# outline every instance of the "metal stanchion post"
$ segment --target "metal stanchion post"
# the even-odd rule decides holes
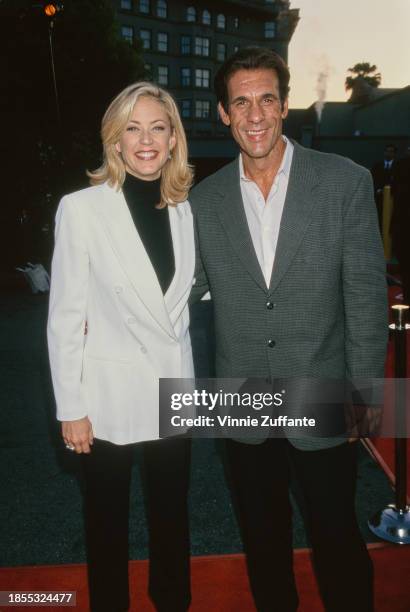
[[[410,307],[406,305],[393,305],[392,309],[394,313],[395,322],[388,327],[394,331],[395,354],[395,378],[397,379],[395,387],[395,410],[396,428],[395,451],[395,475],[396,479],[395,496],[395,502],[376,514],[368,523],[370,530],[380,538],[398,544],[410,544],[410,509],[407,503],[407,396],[406,391],[407,381],[402,379],[406,379],[407,371],[407,337],[407,330],[410,329],[410,325],[405,323],[406,315]]]

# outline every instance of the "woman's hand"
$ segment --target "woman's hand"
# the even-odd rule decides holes
[[[72,421],[66,421],[62,422],[62,434],[65,444],[70,447],[78,454],[85,453],[89,454],[91,451],[90,447],[93,443],[93,432],[91,423],[87,416],[80,419]]]

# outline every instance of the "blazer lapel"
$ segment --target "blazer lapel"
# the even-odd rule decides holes
[[[195,265],[195,248],[194,243],[192,214],[188,203],[170,207],[168,208],[169,214],[175,262],[175,273],[171,283],[166,292],[164,297],[167,310],[172,324],[179,315],[181,309],[185,306],[185,302],[182,298],[191,290]]]
[[[175,339],[175,333],[166,308],[163,294],[156,275],[136,228],[124,197],[122,191],[116,191],[105,184],[103,200],[94,205],[95,210],[103,225],[110,243],[124,271],[140,299],[151,315],[167,334]]]
[[[221,193],[224,197],[218,204],[217,209],[217,213],[235,252],[241,261],[243,266],[262,289],[267,290],[266,283],[261,270],[254,248],[248,225],[244,208],[240,186],[239,165],[238,158],[227,167]]]
[[[280,227],[277,246],[269,289],[269,294],[275,291],[296,253],[310,222],[313,207],[315,203],[314,190],[318,182],[318,178],[309,155],[305,150],[294,143],[294,150],[286,197]]]

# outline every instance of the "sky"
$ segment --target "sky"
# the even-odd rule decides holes
[[[291,0],[291,8],[300,8],[300,19],[289,45],[288,59],[291,75],[290,108],[306,108],[319,98],[316,92],[318,77],[321,72],[327,74],[326,85],[326,101],[345,101],[348,97],[344,89],[344,83],[348,69],[357,63],[365,61],[376,65],[382,76],[381,87],[394,88],[410,85],[410,0]]]

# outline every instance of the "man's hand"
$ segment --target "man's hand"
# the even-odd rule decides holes
[[[380,435],[380,430],[383,414],[383,408],[380,406],[353,406],[352,414],[354,415],[354,419],[351,420],[349,432],[351,436],[348,440],[349,442],[353,442],[360,438],[367,437],[374,437]]]
[[[85,453],[89,454],[91,451],[90,447],[93,443],[93,432],[91,423],[87,416],[80,419],[72,421],[66,421],[62,422],[62,435],[66,446],[71,447],[77,454]]]

